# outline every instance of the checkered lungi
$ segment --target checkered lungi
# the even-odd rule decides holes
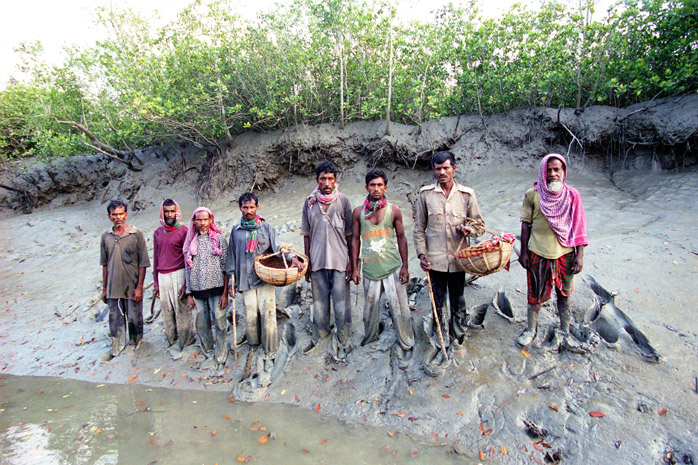
[[[528,293],[528,303],[532,305],[540,304],[550,299],[552,291],[553,285],[558,289],[563,296],[569,296],[573,289],[573,283],[574,251],[568,253],[556,259],[547,259],[539,256],[529,250],[529,267],[527,271]]]

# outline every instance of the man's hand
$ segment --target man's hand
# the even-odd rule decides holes
[[[345,281],[348,282],[350,281],[352,277],[353,267],[351,263],[351,261],[347,266],[345,274]]]
[[[154,284],[153,289],[153,298],[159,298],[160,296],[159,290],[159,286]]]
[[[230,285],[228,288],[228,295],[232,298],[234,299],[236,297],[237,293],[236,289],[235,289],[234,285]]]
[[[420,261],[420,265],[423,270],[426,271],[431,270],[431,264],[426,254],[421,254],[419,257]]]
[[[107,294],[106,285],[103,289],[102,293],[102,297],[101,297],[103,302],[106,303],[107,303],[108,299],[107,298]]]
[[[406,266],[402,266],[400,270],[399,277],[400,282],[403,284],[407,284],[409,281],[409,274],[408,267]]]
[[[527,270],[529,269],[529,257],[528,250],[523,250],[523,247],[519,256],[518,260],[522,267],[523,268]]]
[[[311,274],[312,270],[311,265],[309,262],[307,266],[308,267],[305,277],[306,281],[310,283],[311,281]]]
[[[178,292],[178,298],[179,300],[183,300],[185,299],[186,289],[186,283],[184,283]]]
[[[294,256],[291,260],[291,267],[296,267],[299,271],[300,273],[305,267],[305,266],[298,258]]]
[[[360,275],[358,268],[355,268],[352,272],[351,276],[351,280],[355,283],[353,284],[359,285],[361,280]]]
[[[465,225],[460,225],[456,227],[456,231],[465,236],[473,236],[476,234],[476,230],[473,227]]]
[[[580,254],[576,254],[574,258],[573,265],[573,274],[577,274],[581,272],[583,267],[583,256]]]
[[[137,286],[134,290],[134,294],[133,301],[135,302],[139,302],[142,300],[143,296],[143,287],[141,286]]]
[[[229,303],[228,297],[228,293],[224,291],[219,301],[219,307],[222,309],[224,309],[228,307]]]
[[[187,305],[190,309],[194,310],[196,307],[195,302],[192,296],[190,295],[188,296],[187,297]]]

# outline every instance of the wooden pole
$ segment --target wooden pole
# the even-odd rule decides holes
[[[232,298],[232,314],[234,338],[233,342],[235,359],[238,360],[237,340],[236,319],[236,315],[235,296],[231,296]],[[232,289],[235,290],[235,280],[233,275],[232,280]]]
[[[431,301],[432,305],[433,315],[436,322],[441,347],[445,358],[448,362],[448,356],[443,338],[441,326],[436,307],[434,298],[432,285],[429,272],[426,272],[427,277],[430,296]]]

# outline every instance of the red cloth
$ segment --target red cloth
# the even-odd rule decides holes
[[[153,244],[153,277],[155,286],[159,286],[158,274],[164,274],[183,269],[184,265],[183,245],[189,228],[183,225],[171,232],[166,232],[163,226],[155,230]]]
[[[559,154],[549,154],[542,159],[539,170],[538,181],[534,183],[534,187],[538,193],[540,208],[543,214],[547,218],[561,245],[565,247],[574,247],[580,245],[587,246],[588,242],[586,231],[586,219],[580,193],[574,188],[566,184],[567,164],[565,158]],[[564,168],[563,189],[559,192],[553,192],[547,188],[547,163],[552,158],[560,159]]]
[[[537,255],[533,252],[529,250],[529,267],[527,271],[527,299],[529,304],[534,305],[540,304],[550,299],[553,286],[557,288],[563,296],[569,296],[573,290],[574,268],[574,252],[570,252],[554,260],[546,259]]]
[[[500,236],[496,236],[491,239],[470,247],[457,251],[455,255],[458,258],[465,258],[478,256],[495,250],[501,250],[503,242],[507,242],[513,245],[515,238],[512,234],[505,233]],[[504,269],[509,271],[510,262],[508,259]]]
[[[196,214],[203,211],[208,212],[211,221],[208,233],[212,243],[213,251],[214,255],[222,255],[222,250],[219,245],[216,233],[222,234],[218,227],[216,226],[213,213],[207,208],[203,207],[200,207],[193,211],[183,248],[183,251],[187,268],[192,268],[193,264],[192,257],[197,254],[198,246],[198,238],[199,234],[194,224],[194,221]]]

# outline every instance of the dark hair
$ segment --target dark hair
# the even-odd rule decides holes
[[[111,200],[107,206],[107,210],[108,214],[111,214],[113,209],[123,207],[125,212],[128,212],[128,207],[126,203],[120,200]]]
[[[338,177],[339,173],[339,168],[335,164],[330,161],[325,161],[318,165],[315,170],[316,179],[318,179],[321,173],[331,173]]]
[[[239,198],[238,203],[239,203],[239,207],[242,207],[242,204],[249,201],[254,200],[256,206],[257,204],[258,206],[258,198],[255,194],[250,192],[247,192],[242,194]]]
[[[433,168],[437,164],[441,164],[447,162],[445,161],[450,161],[452,166],[456,165],[455,157],[453,153],[449,151],[441,151],[433,155],[431,163]]]
[[[380,169],[372,169],[366,174],[365,178],[366,186],[368,186],[369,182],[374,179],[378,178],[382,178],[386,186],[388,185],[388,180],[384,171]]]
[[[176,205],[173,199],[169,198],[168,198],[163,201],[163,207],[173,206],[177,206]]]

